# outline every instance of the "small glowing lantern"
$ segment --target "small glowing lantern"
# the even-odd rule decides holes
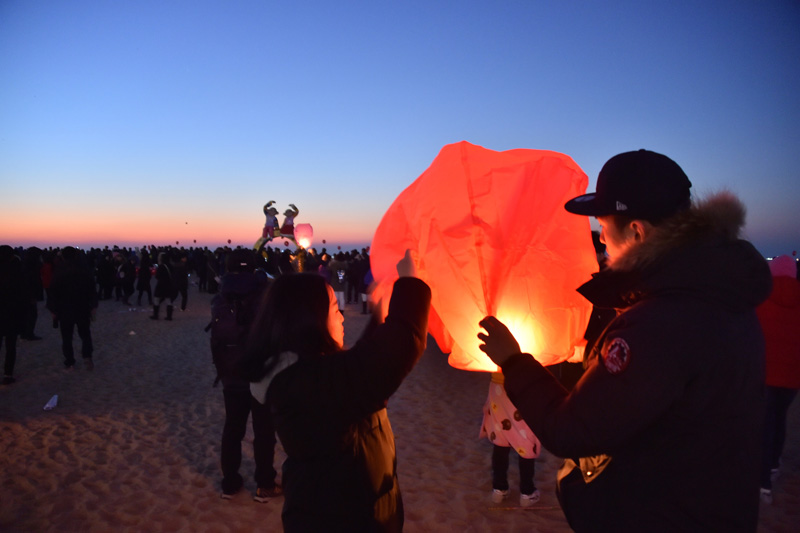
[[[313,234],[313,229],[311,225],[307,223],[295,225],[294,232],[294,236],[296,241],[299,246],[306,249],[310,247],[312,242]]]
[[[492,314],[507,325],[525,351],[547,366],[569,359],[584,342],[582,338],[591,312],[591,305],[575,289],[590,278],[597,266],[588,218],[569,214],[563,207],[566,201],[585,192],[588,182],[587,176],[569,156],[552,151],[521,149],[498,152],[463,142],[445,146],[427,170],[398,196],[382,218],[371,244],[371,266],[377,285],[372,294],[372,302],[381,306],[385,315],[389,292],[397,276],[395,268],[407,248],[417,252],[419,276],[431,287],[433,300],[428,329],[443,352],[450,353],[449,363],[459,369],[494,372],[498,368],[479,348],[479,320]]]

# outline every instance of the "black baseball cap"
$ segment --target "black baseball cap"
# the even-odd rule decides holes
[[[565,205],[565,209],[574,214],[594,216],[622,215],[657,222],[689,207],[691,182],[679,165],[667,156],[654,152],[642,149],[616,155],[606,162],[598,176],[596,192],[582,195],[568,201]]]

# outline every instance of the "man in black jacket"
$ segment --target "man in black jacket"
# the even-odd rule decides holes
[[[73,343],[73,333],[76,328],[83,344],[81,352],[86,370],[93,370],[93,345],[90,328],[90,322],[96,311],[97,305],[97,296],[94,279],[85,255],[74,247],[68,246],[61,251],[61,257],[56,264],[48,300],[46,305],[60,325],[65,370],[74,370],[75,361]]]
[[[257,259],[254,251],[246,249],[235,249],[226,256],[226,273],[221,277],[219,292],[212,300],[212,320],[207,329],[211,331],[210,341],[212,356],[217,372],[217,380],[222,382],[225,411],[225,420],[222,434],[220,464],[223,475],[221,498],[230,499],[242,489],[244,481],[239,471],[242,460],[242,441],[246,435],[248,417],[252,419],[253,437],[253,455],[256,467],[254,475],[257,486],[254,500],[264,504],[271,498],[282,494],[282,486],[276,482],[277,472],[273,465],[276,440],[274,424],[268,407],[253,399],[243,365],[245,342],[263,292],[267,286],[267,276],[262,270],[256,270]]]
[[[555,454],[567,459],[559,474],[559,499],[570,525],[577,531],[756,531],[758,521],[761,395],[763,378],[763,339],[754,308],[768,296],[771,282],[766,262],[749,243],[738,238],[744,219],[744,206],[728,192],[692,204],[689,191],[691,184],[679,165],[662,154],[642,150],[621,154],[609,160],[598,175],[597,192],[578,197],[565,204],[569,212],[598,217],[610,265],[578,289],[593,305],[618,309],[618,314],[595,344],[588,358],[587,371],[569,393],[537,361],[521,351],[507,328],[492,316],[482,320],[481,349],[503,369],[508,395],[545,447]]]
[[[5,343],[4,372],[2,384],[9,385],[15,382],[13,375],[16,361],[16,347],[18,335],[22,327],[22,323],[27,303],[23,288],[23,273],[19,257],[14,254],[14,250],[9,245],[1,245],[0,250],[0,347]]]

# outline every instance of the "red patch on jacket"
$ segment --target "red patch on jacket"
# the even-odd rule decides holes
[[[619,374],[627,368],[630,360],[630,349],[626,341],[621,338],[615,338],[608,344],[607,349],[603,352],[602,356],[604,364],[608,372],[613,375]]]

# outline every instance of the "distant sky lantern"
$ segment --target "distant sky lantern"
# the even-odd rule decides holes
[[[313,229],[311,225],[307,223],[297,224],[294,229],[294,233],[295,239],[298,245],[303,248],[307,249],[311,246],[313,235]]]
[[[442,351],[450,353],[449,363],[456,368],[478,371],[496,371],[498,367],[479,350],[478,323],[486,315],[495,315],[509,327],[524,350],[546,365],[556,364],[573,356],[582,339],[591,310],[590,304],[575,289],[590,278],[597,266],[588,218],[567,213],[562,206],[568,200],[586,192],[588,177],[570,157],[560,153],[542,150],[520,149],[498,152],[464,142],[445,146],[427,170],[398,196],[382,218],[371,244],[371,270],[378,284],[371,297],[385,308],[396,273],[396,265],[408,248],[418,253],[418,274],[432,288],[432,309],[428,328]]]

